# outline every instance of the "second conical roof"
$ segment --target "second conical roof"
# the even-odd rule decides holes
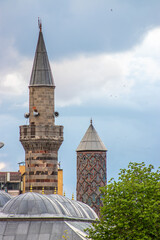
[[[50,66],[46,49],[44,41],[42,32],[40,31],[35,55],[32,72],[31,75],[30,81],[30,85],[28,86],[54,86],[54,83],[52,74]]]
[[[76,148],[77,153],[79,151],[107,151],[107,150],[104,144],[101,140],[92,123],[92,120],[91,123],[89,127],[81,141],[77,149]]]

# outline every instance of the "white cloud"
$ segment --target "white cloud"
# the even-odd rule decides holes
[[[0,162],[0,170],[4,170],[2,169],[6,168],[6,164],[4,162]]]
[[[143,40],[142,44],[139,46],[137,46],[135,50],[137,55],[146,57],[150,56],[150,58],[159,58],[160,54],[159,55],[160,43],[160,28],[155,28],[153,29],[147,33],[144,39]]]
[[[75,99],[79,98],[78,104],[83,102],[91,98],[109,98],[112,94],[112,96],[117,97],[122,94],[128,94],[133,83],[132,80],[128,81],[126,76],[127,70],[125,59],[123,59],[123,62],[119,60],[119,56],[115,55],[111,55],[103,54],[104,55],[86,56],[80,56],[74,59],[69,60],[65,60],[59,63],[53,63],[54,74],[55,78],[57,95],[58,100],[57,101],[59,105],[59,99],[64,102],[64,105],[75,104]]]
[[[75,99],[79,98],[78,104],[83,103],[88,100],[100,99],[110,103],[119,102],[119,104],[124,104],[138,107],[138,105],[142,103],[139,98],[147,97],[147,92],[150,96],[154,93],[154,88],[157,89],[157,84],[160,79],[160,61],[158,53],[160,48],[160,28],[152,30],[148,33],[141,44],[129,51],[116,54],[104,54],[89,56],[78,56],[72,59],[67,59],[57,63],[53,63],[54,75],[57,88],[57,103],[60,105],[70,105],[76,104]],[[154,99],[151,99],[150,104],[155,104]],[[159,44],[154,45],[155,39]]]
[[[10,73],[4,76],[3,80],[1,84],[1,94],[5,94],[7,91],[7,94],[12,95],[19,95],[23,94],[24,90],[25,92],[24,85],[23,76],[19,73],[13,72],[11,73]]]
[[[14,47],[13,44],[13,40],[12,40],[8,43],[9,45],[6,51],[2,53],[5,55],[4,62],[3,61],[0,67],[0,90],[1,100],[2,102],[2,98],[12,98],[12,96],[21,96],[25,94],[27,94],[27,88],[29,80],[30,75],[31,73],[32,61],[20,55]],[[0,42],[3,42],[1,38]]]
[[[107,54],[107,53],[96,55],[83,55],[74,57],[70,59],[64,59],[58,62],[51,62],[56,85],[56,101],[58,106],[79,105],[84,103],[87,101],[95,101],[99,100],[104,102],[120,104],[126,104],[138,106],[140,98],[147,97],[146,90],[148,94],[153,94],[155,87],[157,90],[157,83],[159,82],[160,70],[159,66],[160,64],[159,54],[160,44],[160,27],[149,32],[141,43],[129,51],[115,54]],[[32,67],[33,59],[27,59],[20,55],[14,50],[10,51],[11,56],[16,59],[16,64],[13,68],[0,69],[0,86],[1,102],[3,97],[16,96],[23,98],[24,94],[28,96],[28,85]],[[141,88],[141,92],[136,89]],[[26,105],[23,101],[21,105]],[[152,89],[152,92],[148,92]]]

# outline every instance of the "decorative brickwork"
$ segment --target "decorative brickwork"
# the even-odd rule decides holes
[[[58,175],[58,171],[57,160],[58,162],[57,156],[57,152],[43,153],[33,153],[32,151],[28,151],[28,153],[26,153],[26,189],[30,189],[29,188],[31,184],[33,190],[38,190],[37,186],[38,187],[42,187],[43,184],[44,189],[45,193],[47,189],[47,194],[52,194],[55,188],[57,189]],[[51,190],[48,190],[48,187],[52,187]],[[40,192],[42,192],[42,189],[40,189]]]
[[[91,152],[87,151],[89,152],[77,152],[77,200],[85,203],[92,207],[97,214],[99,214],[100,204],[101,206],[99,187],[102,187],[106,185],[106,152]]]

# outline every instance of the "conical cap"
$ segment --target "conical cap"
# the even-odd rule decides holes
[[[28,86],[54,86],[54,82],[50,66],[46,49],[44,41],[42,32],[40,31],[36,50],[35,55],[32,71],[30,81],[30,85]]]
[[[80,143],[77,149],[76,150],[77,152],[82,151],[107,151],[107,150],[104,144],[101,140],[99,136],[91,122],[91,123],[85,134]]]

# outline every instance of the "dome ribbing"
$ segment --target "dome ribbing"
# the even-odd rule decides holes
[[[0,191],[0,208],[2,208],[11,198],[11,196],[7,193],[3,191]]]
[[[90,207],[85,204],[78,202],[56,194],[52,195],[43,195],[38,193],[28,192],[29,193],[22,194],[16,197],[15,197],[6,203],[1,212],[4,214],[10,214],[15,216],[19,215],[18,216],[22,215],[38,217],[39,216],[45,216],[49,215],[51,217],[60,217],[64,218],[65,217],[74,218],[96,220],[94,219],[98,218],[96,214]]]

